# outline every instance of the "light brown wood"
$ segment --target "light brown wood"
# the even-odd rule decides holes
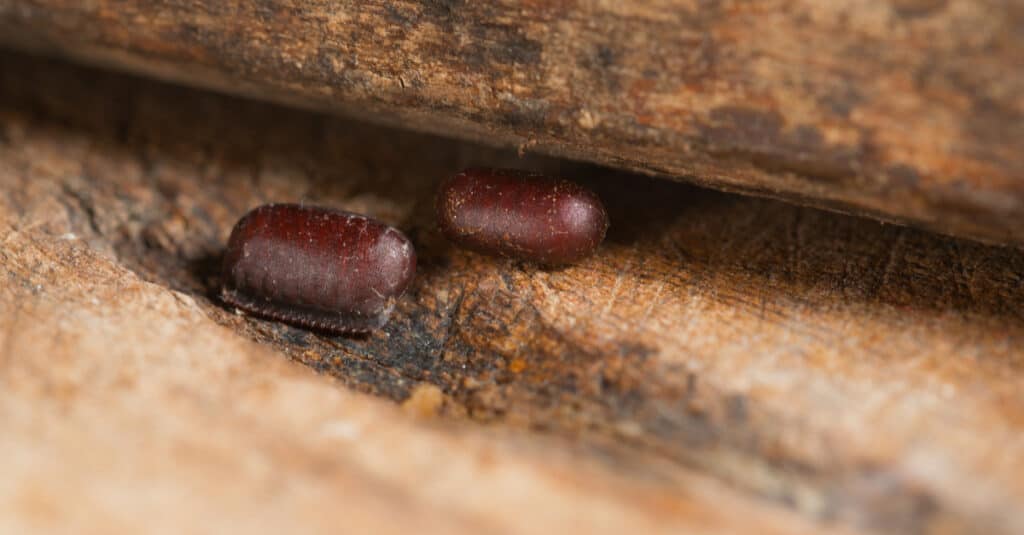
[[[201,86],[336,111],[409,128],[580,159],[643,172],[924,226],[937,231],[998,243],[1024,245],[1024,8],[1020,2],[999,0],[773,0],[768,2],[673,0],[647,2],[523,0],[472,2],[457,0],[282,0],[197,2],[182,0],[0,0],[0,41]]]
[[[41,526],[135,532],[138,527],[197,526],[372,531],[524,532],[546,527],[606,532],[796,532],[812,530],[1015,533],[1024,529],[1024,293],[1024,253],[790,205],[705,191],[692,187],[337,119],[5,54],[0,75],[0,405],[0,531],[32,531]],[[416,284],[385,329],[367,338],[326,337],[237,314],[216,301],[218,259],[231,226],[250,207],[268,201],[309,201],[371,214],[404,229],[421,258]],[[607,203],[613,226],[598,254],[576,266],[550,271],[456,250],[433,227],[432,190],[441,177],[475,163],[552,171],[595,187]],[[316,376],[285,362],[287,357],[321,373]]]

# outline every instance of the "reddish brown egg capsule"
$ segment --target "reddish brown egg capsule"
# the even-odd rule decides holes
[[[468,169],[445,181],[441,186],[437,201],[438,224],[445,236],[460,246],[486,254],[510,257],[551,265],[572,263],[592,253],[604,238],[609,224],[606,210],[596,194],[574,183],[518,170],[482,169]]]
[[[227,303],[252,314],[329,332],[358,333],[381,327],[388,319],[396,301],[409,286],[415,272],[416,256],[411,242],[401,232],[378,221],[361,215],[330,209],[290,204],[270,204],[253,209],[238,222],[231,233],[223,265],[223,298]]]

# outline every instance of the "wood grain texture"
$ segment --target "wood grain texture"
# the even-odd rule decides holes
[[[1016,533],[1024,528],[1024,253],[779,203],[732,196],[558,160],[517,157],[514,153],[2,54],[0,86],[0,378],[5,395],[0,402],[0,500],[15,528],[110,521],[111,528],[131,531],[152,517],[246,523],[272,532],[287,524],[318,529],[344,520],[369,530],[530,531],[542,524],[595,530],[782,532],[823,529],[910,533]],[[413,240],[421,261],[417,281],[385,329],[366,338],[329,337],[239,315],[217,300],[219,259],[232,225],[249,208],[270,201],[306,201],[366,213],[402,228]],[[432,214],[434,188],[442,178],[469,165],[515,166],[567,176],[595,188],[606,201],[613,224],[597,255],[576,266],[549,271],[454,249],[440,236]],[[410,414],[439,414],[446,428],[428,433],[378,403],[338,390],[342,387],[405,403]],[[318,379],[267,361],[284,355],[324,374]],[[350,444],[353,417],[369,435]]]
[[[1024,10],[1020,2],[996,0],[817,0],[750,2],[720,0],[592,1],[336,0],[282,0],[199,2],[184,0],[0,0],[0,41],[206,87],[342,112],[404,127],[590,161],[636,171],[924,226],[940,232],[1020,246],[1024,243]]]

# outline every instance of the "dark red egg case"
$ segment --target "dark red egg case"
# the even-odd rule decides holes
[[[603,240],[609,225],[607,213],[601,201],[595,193],[575,183],[538,174],[516,170],[473,168],[464,171],[443,182],[438,195],[436,208],[440,229],[446,237],[462,247],[486,254],[516,258],[549,265],[573,263],[591,254]]]
[[[223,264],[223,299],[228,303],[254,315],[287,322],[314,329],[342,333],[366,332],[381,327],[388,319],[396,301],[408,287],[415,273],[416,255],[410,240],[398,230],[366,216],[327,208],[290,204],[270,204],[253,209],[238,222],[231,233]]]

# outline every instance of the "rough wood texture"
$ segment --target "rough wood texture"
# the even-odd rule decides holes
[[[208,87],[345,112],[406,127],[533,150],[898,221],[915,223],[941,232],[1020,246],[1024,241],[1024,3],[1004,0],[773,0],[765,2],[687,0],[619,1],[283,0],[195,2],[188,0],[0,0],[0,41]]]
[[[520,532],[546,525],[602,532],[796,532],[823,529],[910,533],[1020,533],[1024,523],[1024,253],[769,201],[725,195],[560,161],[516,158],[516,154],[8,55],[0,55],[0,410],[0,531],[95,527],[100,532],[166,525],[326,530],[349,525],[359,532]],[[233,223],[250,207],[272,200],[314,202],[375,215],[407,231],[421,256],[419,277],[386,329],[367,338],[324,337],[281,324],[242,317],[215,300],[217,261]],[[433,189],[441,178],[468,165],[513,165],[580,178],[606,199],[613,225],[599,254],[577,266],[551,271],[482,257],[448,246],[432,223]],[[403,403],[407,413],[441,417],[430,429],[349,388]],[[283,355],[323,373],[316,377],[284,362]]]

